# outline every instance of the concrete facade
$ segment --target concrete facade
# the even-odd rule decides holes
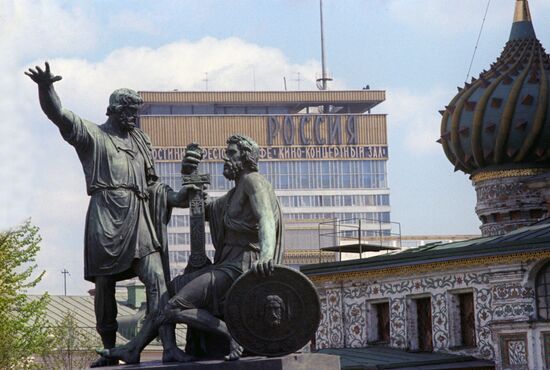
[[[190,91],[139,92],[145,101],[139,117],[139,126],[150,136],[157,174],[162,182],[178,190],[181,186],[181,164],[187,144],[197,141],[205,150],[205,157],[199,168],[200,173],[210,173],[212,180],[208,190],[210,196],[216,198],[226,193],[233,185],[223,177],[223,158],[227,138],[234,133],[244,134],[254,139],[260,147],[259,170],[272,185],[281,205],[287,229],[285,262],[293,267],[319,261],[319,247],[335,243],[334,237],[320,240],[317,229],[319,222],[336,219],[355,225],[359,220],[366,220],[362,231],[365,236],[378,236],[391,234],[390,210],[390,192],[387,179],[388,144],[385,114],[368,114],[371,109],[385,100],[385,92],[373,90],[345,90],[341,91]],[[190,252],[190,222],[188,209],[175,208],[168,226],[168,240],[172,276],[179,274],[185,268]],[[208,225],[205,237],[207,255],[213,259],[214,252]],[[322,257],[334,260],[335,253]]]

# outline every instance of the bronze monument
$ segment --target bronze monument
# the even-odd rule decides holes
[[[110,97],[106,123],[100,125],[84,120],[62,106],[52,84],[62,77],[53,75],[47,62],[44,70],[37,66],[25,73],[38,84],[40,104],[47,117],[58,126],[63,138],[76,149],[84,171],[90,202],[86,219],[85,240],[85,278],[96,284],[95,307],[97,329],[105,347],[91,367],[116,365],[121,360],[127,363],[139,363],[142,349],[158,335],[163,343],[163,362],[186,362],[201,358],[239,359],[244,353],[269,356],[280,356],[297,351],[312,338],[320,320],[318,296],[312,284],[300,273],[282,266],[283,244],[283,230],[281,210],[271,184],[258,172],[259,146],[251,138],[236,134],[227,139],[223,175],[236,184],[226,195],[209,202],[204,191],[209,181],[209,174],[199,174],[198,167],[203,157],[202,150],[197,144],[189,144],[182,164],[183,186],[178,193],[159,181],[155,173],[149,138],[134,124],[143,99],[131,89],[116,89]],[[115,347],[117,324],[116,319],[115,282],[137,276],[146,286],[148,313],[137,336],[124,346]],[[191,259],[183,274],[170,280],[166,229],[173,207],[191,207]],[[184,323],[189,327],[185,352],[176,346],[174,328],[176,323]],[[206,257],[204,241],[204,221],[209,222],[213,243],[216,250],[213,263]]]
[[[108,120],[101,125],[90,122],[63,108],[52,84],[62,78],[51,73],[50,65],[46,62],[44,71],[38,66],[25,72],[38,86],[40,104],[45,114],[59,129],[64,140],[74,147],[82,164],[90,201],[86,218],[84,245],[85,279],[95,283],[95,303],[96,327],[105,348],[114,348],[117,326],[117,307],[115,299],[115,282],[137,276],[146,286],[148,311],[146,322],[153,320],[162,312],[168,300],[166,281],[169,277],[167,246],[162,222],[155,222],[155,216],[161,213],[167,214],[173,206],[187,206],[188,190],[198,188],[193,185],[184,186],[179,192],[172,191],[168,186],[158,183],[153,164],[149,139],[141,130],[135,127],[137,113],[143,99],[134,91],[129,89],[118,89],[111,94],[107,111]],[[158,331],[164,346],[163,361],[180,361],[188,357],[176,347],[173,329],[168,326],[161,326]],[[117,364],[118,361],[101,357],[91,367],[96,367]]]
[[[171,284],[175,294],[168,302],[163,318],[159,318],[155,325],[144,326],[138,335],[126,345],[103,351],[102,355],[111,359],[120,359],[127,363],[139,363],[139,355],[158,326],[164,323],[184,323],[188,325],[186,353],[196,358],[225,356],[226,360],[236,360],[242,355],[242,347],[233,338],[223,320],[223,310],[226,294],[236,280],[245,272],[249,270],[262,276],[268,276],[273,272],[276,263],[280,263],[282,259],[282,219],[277,199],[271,185],[258,172],[259,147],[253,140],[242,135],[233,135],[228,139],[223,173],[226,178],[235,181],[235,187],[222,197],[211,202],[206,207],[206,218],[209,222],[213,241],[216,251],[213,264],[191,272],[187,272],[174,278]],[[188,172],[194,171],[201,154],[197,146],[194,151],[188,147],[182,168]]]

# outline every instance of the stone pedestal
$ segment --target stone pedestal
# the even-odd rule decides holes
[[[339,356],[314,353],[298,353],[280,357],[245,357],[237,361],[207,360],[188,363],[170,363],[164,364],[159,361],[144,362],[134,365],[121,365],[109,367],[102,367],[101,370],[123,370],[140,369],[171,370],[340,370],[340,360]]]

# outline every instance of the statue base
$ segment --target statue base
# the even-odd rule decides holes
[[[340,369],[340,361],[339,356],[315,353],[297,353],[281,357],[245,357],[235,361],[211,360],[204,360],[187,363],[163,363],[159,361],[151,361],[133,365],[123,365],[104,367],[98,368],[104,370],[121,370],[140,369],[171,370],[314,370],[336,370]]]

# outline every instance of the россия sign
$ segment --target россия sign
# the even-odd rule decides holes
[[[387,146],[380,146],[370,145],[366,146],[356,145],[337,146],[334,145],[330,146],[302,146],[280,147],[260,147],[260,160],[306,160],[329,159],[388,159],[388,150]],[[157,147],[152,149],[154,161],[180,161],[184,158],[185,152],[185,147]],[[205,147],[205,152],[204,161],[221,161],[225,152],[225,147]]]
[[[295,120],[296,117],[291,115],[279,116],[269,116],[267,120],[267,141],[268,145],[273,145],[278,137],[284,146],[299,145],[357,145],[357,127],[355,115],[318,115],[304,114],[300,116],[299,120]]]
[[[260,147],[260,160],[291,160],[384,159],[388,158],[388,145],[367,145],[358,143],[359,130],[358,128],[357,115],[335,114],[326,115],[322,114],[305,114],[301,115],[271,115],[266,118],[266,145]],[[157,161],[179,161],[183,159],[185,152],[185,147],[154,147],[153,152],[153,158]],[[205,153],[203,161],[221,161],[225,151],[225,146],[204,147]]]

